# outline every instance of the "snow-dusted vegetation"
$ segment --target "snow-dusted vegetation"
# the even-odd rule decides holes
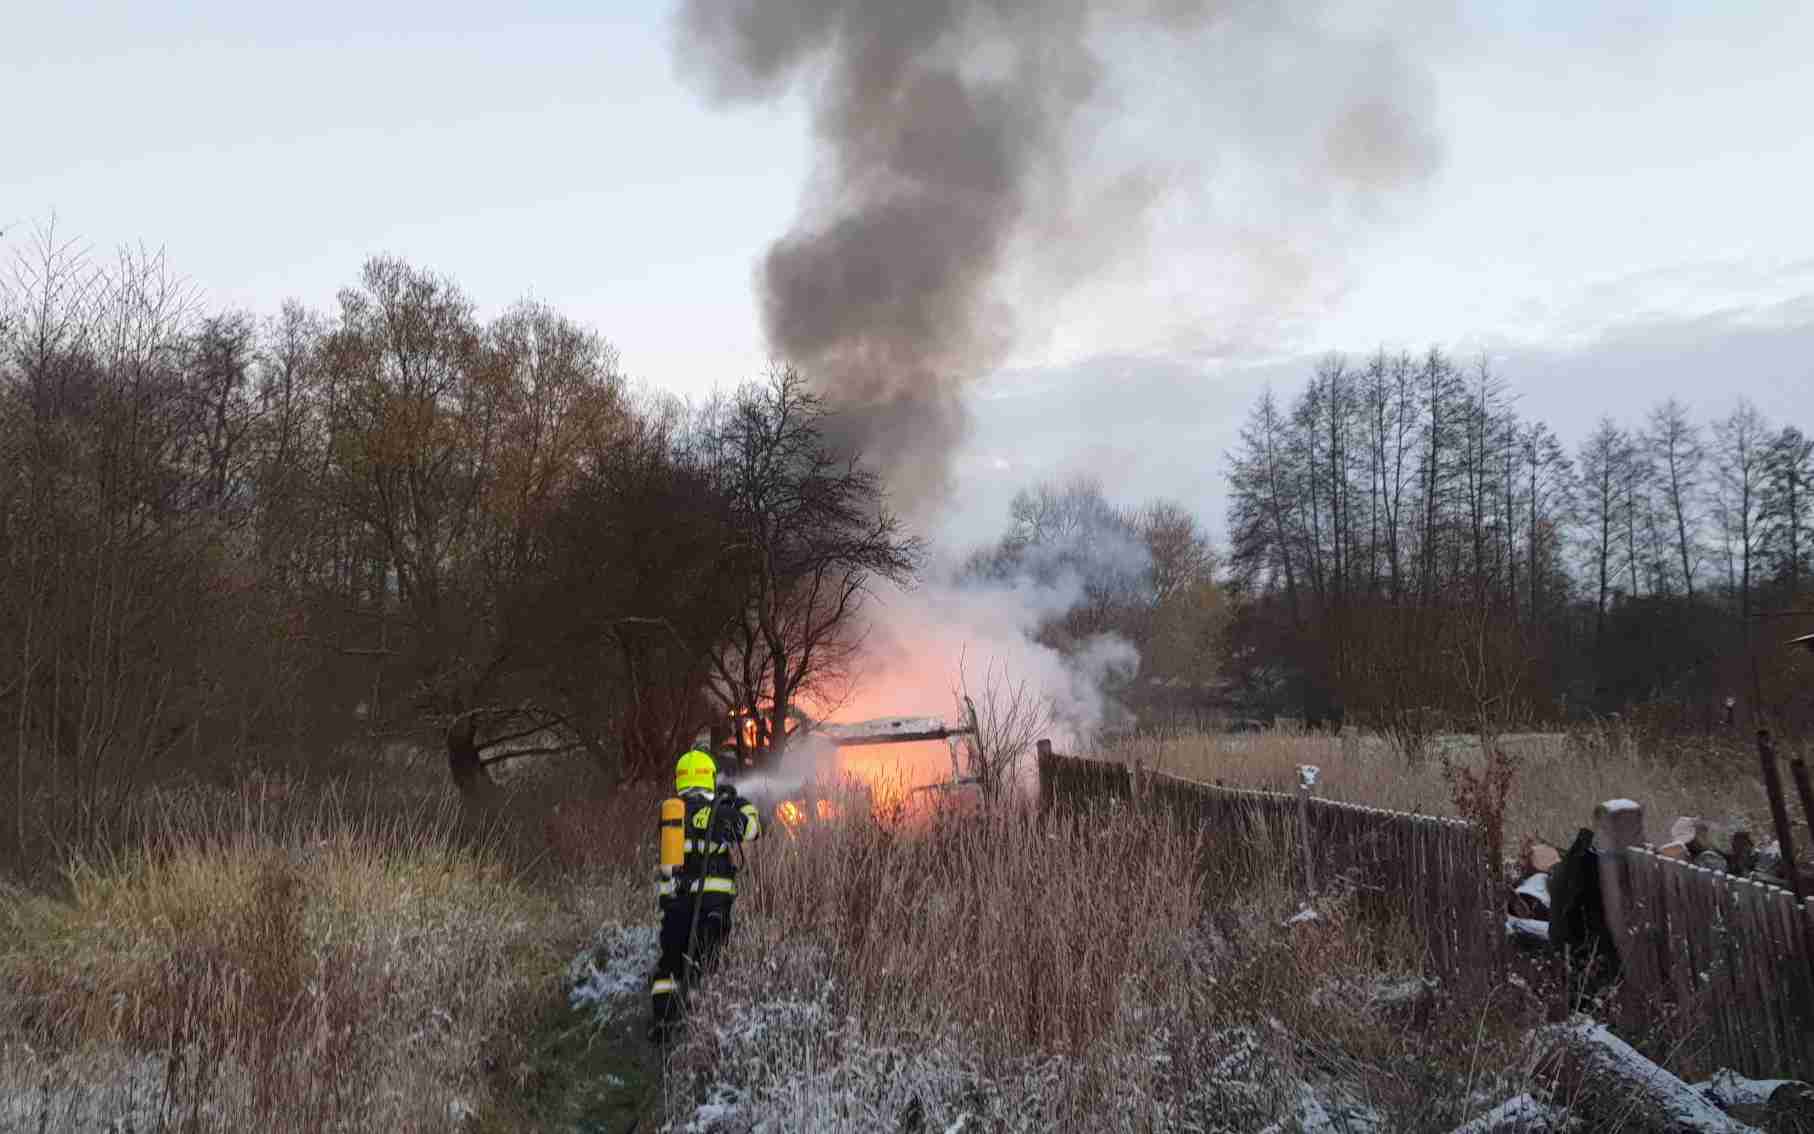
[[[1517,1032],[1537,1005],[1519,993],[1464,1005],[1423,980],[1394,927],[1359,923],[1341,893],[1324,896],[1314,918],[1300,918],[1282,866],[1213,831],[1184,831],[1155,816],[1124,810],[1046,821],[1011,809],[991,815],[939,815],[896,827],[860,816],[814,825],[764,848],[738,913],[738,937],[724,967],[698,999],[695,1023],[669,1064],[662,1116],[669,1131],[738,1133],[870,1129],[930,1131],[1332,1131],[1447,1130],[1522,1090]]]

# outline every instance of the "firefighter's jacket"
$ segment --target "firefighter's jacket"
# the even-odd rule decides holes
[[[679,793],[686,806],[684,825],[685,836],[683,865],[670,873],[666,868],[658,868],[658,898],[661,909],[667,909],[682,892],[722,895],[725,900],[735,896],[737,868],[732,859],[732,851],[738,844],[751,842],[763,833],[758,809],[751,801],[730,793],[717,803],[716,831],[713,822],[714,794],[700,788]]]

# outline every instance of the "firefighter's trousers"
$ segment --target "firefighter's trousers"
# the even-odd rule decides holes
[[[686,995],[715,964],[719,952],[731,931],[733,898],[728,895],[707,893],[702,895],[681,895],[672,899],[663,911],[660,935],[660,956],[652,988],[653,1021],[656,1026],[674,1024],[684,1015]],[[693,926],[694,902],[700,903],[697,929],[694,935],[692,964],[687,959],[688,938]]]

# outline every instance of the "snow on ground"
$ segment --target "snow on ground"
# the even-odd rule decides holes
[[[1714,1073],[1710,1080],[1695,1087],[1698,1091],[1723,1109],[1741,1105],[1754,1106],[1767,1105],[1775,1091],[1789,1084],[1794,1080],[1759,1080],[1746,1078],[1728,1069],[1723,1069]]]
[[[1301,1081],[1295,1084],[1296,1092],[1290,1121],[1273,1123],[1262,1129],[1261,1134],[1284,1134],[1289,1131],[1305,1134],[1377,1134],[1385,1129],[1383,1117],[1370,1106],[1347,1097],[1339,1089],[1329,1088],[1320,1089]]]
[[[573,958],[568,970],[569,1006],[576,1011],[590,1007],[601,1022],[622,1006],[621,1002],[647,993],[659,952],[659,932],[656,926],[611,923],[596,930],[590,947]]]
[[[192,1113],[188,1107],[171,1105],[169,1067],[165,1058],[104,1051],[45,1062],[24,1045],[8,1045],[0,1062],[6,1073],[0,1080],[0,1131],[40,1131],[59,1130],[130,1131],[163,1129],[165,1124],[178,1125]]]
[[[1743,1134],[1754,1129],[1729,1118],[1703,1095],[1651,1061],[1615,1035],[1604,1024],[1582,1017],[1557,1027],[1567,1042],[1594,1048],[1601,1057],[1617,1065],[1620,1080],[1641,1085],[1644,1095],[1659,1107],[1676,1129],[1706,1130],[1710,1134]]]
[[[1091,1060],[1032,1054],[1008,1062],[984,1060],[976,1046],[955,1030],[936,1034],[874,1034],[836,1009],[843,999],[832,980],[807,992],[767,999],[734,995],[716,1001],[711,1034],[702,1037],[712,1057],[670,1080],[670,1095],[695,1099],[692,1109],[662,1127],[669,1134],[830,1134],[835,1131],[900,1129],[905,1122],[929,1132],[997,1131],[1001,1134],[1043,1134],[1084,1119],[1072,1107],[1087,1106],[1092,1130],[1166,1129],[1186,1134],[1223,1134],[1261,1129],[1267,1122],[1301,1123],[1303,1114],[1323,1115],[1323,1132],[1368,1132],[1380,1129],[1378,1117],[1337,1091],[1301,1089],[1272,1047],[1251,1029],[1236,1028],[1208,1037],[1178,1037],[1161,1023],[1134,1050]],[[1186,1057],[1215,1074],[1191,1077],[1173,1072],[1175,1058]]]
[[[1507,1134],[1514,1131],[1520,1134],[1547,1134],[1568,1129],[1570,1123],[1569,1116],[1560,1108],[1540,1102],[1528,1094],[1520,1094],[1457,1128],[1452,1134]]]
[[[1311,993],[1310,1002],[1316,1008],[1362,1012],[1396,1009],[1411,1005],[1438,987],[1436,981],[1413,974],[1395,976],[1382,974],[1366,981],[1359,981],[1349,978],[1336,978],[1323,983]]]

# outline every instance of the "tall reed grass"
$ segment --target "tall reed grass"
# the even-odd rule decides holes
[[[1509,1061],[1509,1016],[1533,1007],[1521,1000],[1436,1012],[1404,938],[1362,928],[1343,899],[1331,897],[1302,917],[1287,867],[1251,841],[1179,827],[1162,815],[1125,806],[1069,817],[1042,817],[1010,807],[972,815],[942,809],[904,825],[851,806],[836,819],[768,840],[752,858],[730,953],[696,1002],[695,1024],[671,1065],[665,1106],[675,1129],[706,1114],[724,1131],[937,1130],[1255,1130],[1300,1119],[1308,1090],[1320,1107],[1395,1118],[1391,1130],[1435,1129],[1460,1115],[1467,1059],[1493,1069]],[[1428,1099],[1429,1081],[1452,1073],[1452,1099]]]
[[[495,839],[463,822],[451,800],[427,798],[412,807],[369,809],[331,787],[318,791],[292,785],[154,794],[136,808],[131,849],[75,859],[67,868],[61,894],[7,893],[0,909],[0,1130],[178,1129],[200,1131],[449,1130],[483,1111],[489,1091],[487,1052],[512,1015],[554,981],[593,924],[630,901],[628,886],[572,886],[559,892],[529,884]]]

